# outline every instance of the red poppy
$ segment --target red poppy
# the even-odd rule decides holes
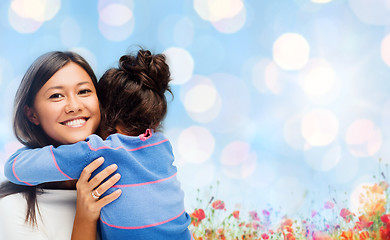
[[[363,233],[362,231],[359,235],[359,240],[368,240],[370,236],[369,233],[370,232],[365,231]]]
[[[212,203],[212,207],[215,209],[225,209],[225,204],[224,202],[220,200],[217,200]]]
[[[234,210],[232,214],[235,219],[239,219],[239,213],[241,213],[237,210],[235,210],[235,212]]]
[[[386,214],[382,216],[381,217],[382,222],[384,222],[386,224],[390,224],[390,214]]]
[[[263,240],[265,240],[269,239],[269,238],[268,234],[264,233],[261,235],[261,236]]]
[[[390,240],[390,228],[386,228],[382,226],[380,229],[380,235],[382,240]]]
[[[342,208],[340,212],[340,216],[348,223],[351,221],[353,214],[353,213],[348,210],[349,209],[343,208]]]
[[[286,234],[286,240],[296,240],[295,236],[291,233],[290,232]]]
[[[281,225],[282,228],[289,227],[291,227],[293,225],[293,221],[290,219],[287,219],[283,220],[283,221]]]
[[[341,240],[353,240],[353,235],[352,231],[346,231],[348,232],[343,231],[340,237]]]
[[[204,219],[206,218],[205,213],[203,209],[196,209],[191,215],[192,221],[193,219],[192,223],[194,226],[198,226],[199,223]]]
[[[356,227],[361,230],[365,228],[369,228],[373,223],[373,221],[368,221],[368,218],[365,216],[363,215],[359,217],[359,222],[356,222],[355,227]]]

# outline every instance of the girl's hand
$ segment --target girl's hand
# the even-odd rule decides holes
[[[108,195],[102,198],[97,198],[97,194],[99,196],[104,193],[117,182],[120,180],[120,174],[118,173],[111,177],[106,182],[102,183],[105,179],[117,170],[117,164],[112,164],[103,170],[90,180],[91,174],[105,161],[101,156],[84,168],[76,185],[77,193],[77,202],[76,213],[72,235],[72,239],[96,239],[96,231],[97,221],[99,218],[101,208],[118,198],[121,194],[121,190],[119,189]]]

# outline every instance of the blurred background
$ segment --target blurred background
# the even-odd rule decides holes
[[[181,183],[186,195],[186,207],[189,212],[198,206],[197,197],[207,202],[211,195],[224,201],[229,209],[257,210],[276,207],[284,214],[295,215],[322,208],[325,201],[348,204],[352,210],[358,207],[357,197],[363,184],[378,182],[389,176],[387,167],[390,157],[390,0],[189,0],[185,1],[135,0],[68,1],[60,0],[15,0],[0,2],[0,181],[4,180],[3,165],[8,156],[21,146],[12,134],[12,109],[14,94],[24,73],[32,62],[43,53],[54,50],[71,50],[79,53],[89,61],[99,78],[107,68],[115,66],[120,56],[133,51],[141,46],[156,53],[163,52],[167,55],[173,76],[172,88],[175,96],[169,105],[169,112],[164,124],[166,134],[172,142]]]

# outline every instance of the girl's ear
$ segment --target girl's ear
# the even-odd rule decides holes
[[[30,122],[36,125],[39,125],[40,124],[39,119],[34,109],[29,107],[27,106],[28,105],[24,106],[24,112]]]

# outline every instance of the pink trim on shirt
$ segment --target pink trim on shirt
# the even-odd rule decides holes
[[[139,135],[140,140],[145,141],[151,137],[152,137],[152,131],[149,129],[147,129],[145,133]]]
[[[112,188],[129,187],[134,187],[146,185],[151,184],[162,182],[170,179],[176,176],[178,174],[176,173],[175,173],[171,176],[166,178],[153,181],[141,183],[133,184],[117,185],[112,186]]]
[[[114,148],[108,146],[104,146],[96,148],[93,148],[90,143],[89,140],[87,143],[91,151],[97,151],[103,149],[112,149],[117,150],[121,148],[125,149],[127,151],[136,151],[145,148],[153,146],[158,145],[167,141],[169,140],[167,139],[165,139],[159,142],[154,143],[142,146],[137,148],[131,149],[126,149],[122,146],[121,146]]]
[[[60,169],[56,161],[54,154],[52,150],[52,146],[50,146],[50,150],[53,158],[53,161],[58,171],[66,177],[71,180],[73,179],[71,178]]]
[[[152,227],[166,223],[175,219],[181,216],[185,211],[184,209],[180,214],[169,219],[165,220],[164,221],[152,224],[145,225],[141,226],[131,226],[127,227],[123,226],[118,226],[111,224],[108,223],[104,221],[100,218],[100,219],[102,222],[110,227],[112,227],[122,229],[129,229],[127,230],[134,229],[140,229]]]
[[[33,185],[27,182],[21,180],[17,175],[15,169],[16,159],[19,157],[15,157],[12,168],[14,176],[16,177],[18,181],[27,184],[25,185],[33,186]]]

